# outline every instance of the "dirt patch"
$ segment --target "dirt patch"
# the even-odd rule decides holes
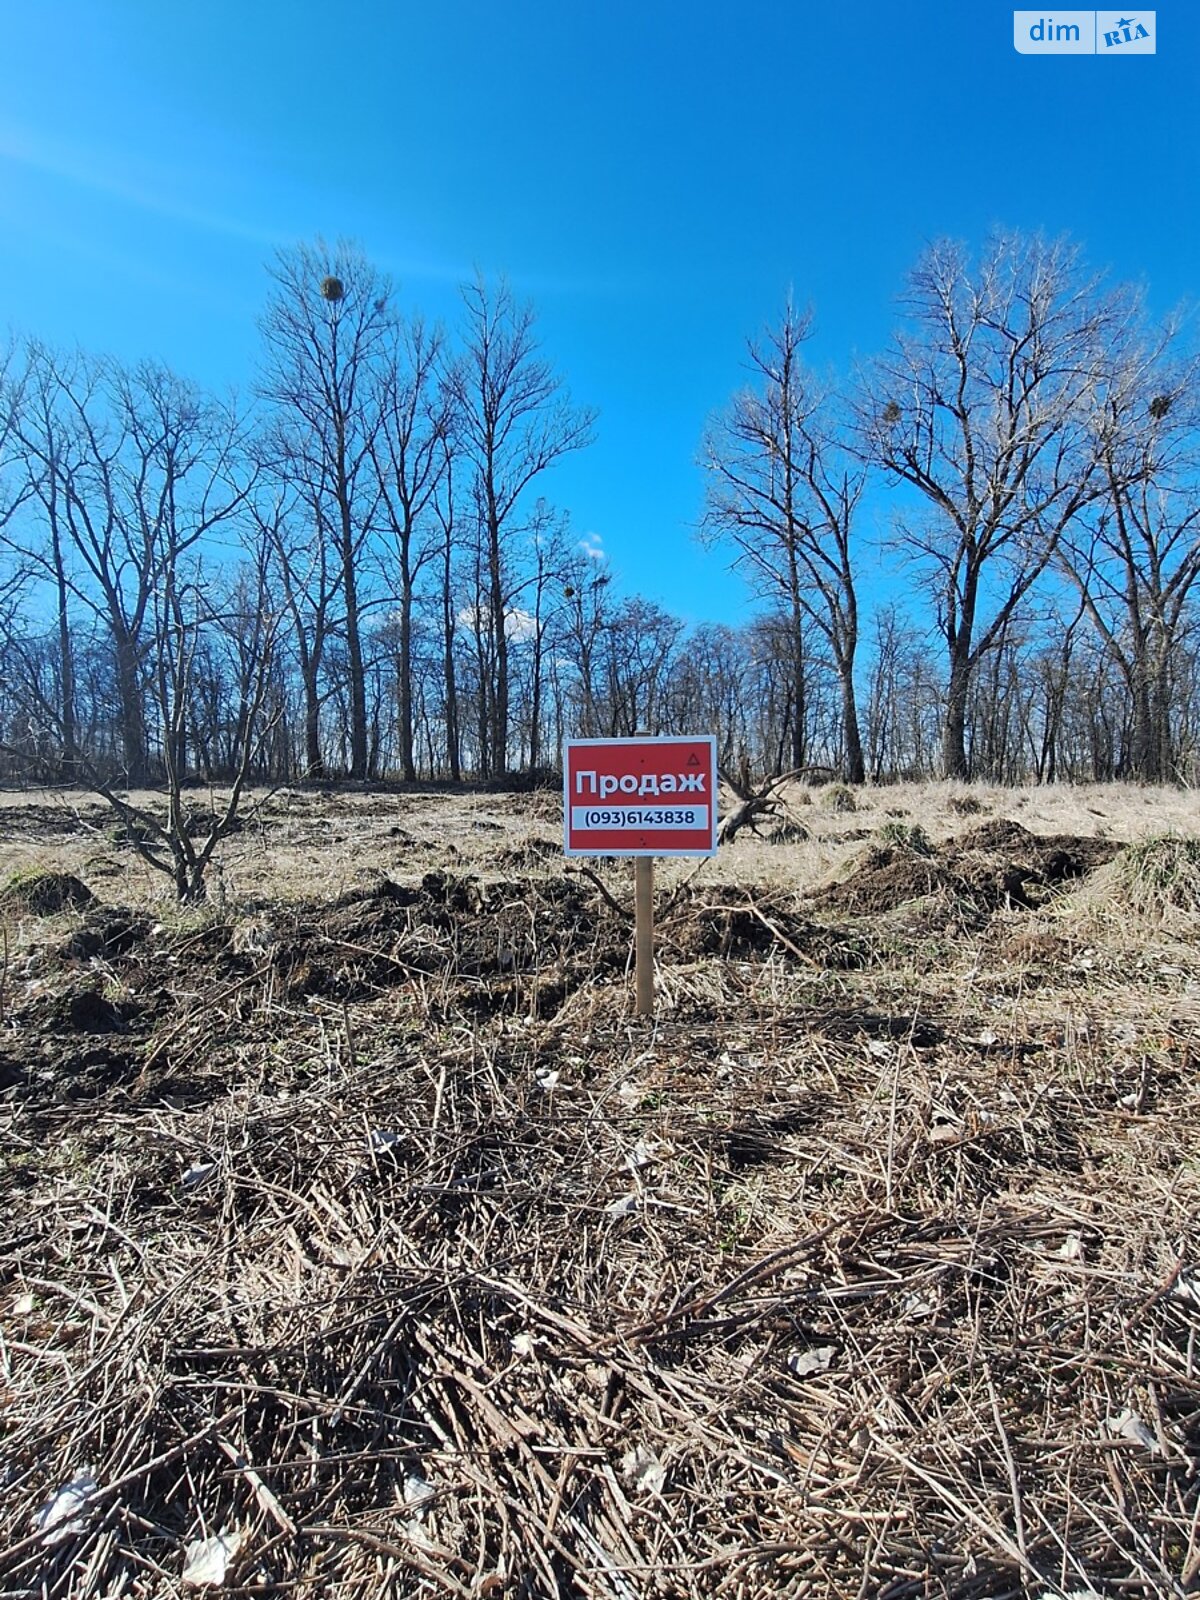
[[[701,899],[686,903],[663,919],[660,942],[681,958],[694,960],[714,956],[729,959],[762,959],[774,953],[783,959],[839,970],[855,970],[870,961],[873,948],[867,938],[816,923],[799,911],[792,900],[763,892],[752,896],[744,891],[716,886]]]
[[[82,925],[60,944],[55,952],[57,959],[64,962],[84,961],[98,958],[107,959],[122,956],[147,937],[150,927],[148,918],[121,907],[105,907],[91,911]]]
[[[949,920],[953,919],[956,906],[987,914],[1005,907],[1029,910],[1042,903],[1061,885],[1080,878],[1112,859],[1119,847],[1114,841],[1070,835],[1036,835],[1010,820],[994,820],[936,846],[926,855],[900,845],[876,847],[866,853],[849,877],[816,893],[812,903],[857,915],[887,912],[928,897],[938,897]]]
[[[561,841],[537,837],[517,846],[505,848],[499,851],[495,858],[496,865],[511,870],[526,870],[544,865],[555,858],[561,858],[562,848]]]

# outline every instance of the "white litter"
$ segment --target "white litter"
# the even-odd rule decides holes
[[[404,1502],[411,1512],[422,1514],[436,1497],[436,1489],[419,1472],[411,1471],[406,1474],[404,1482]]]
[[[80,1515],[99,1487],[91,1468],[86,1467],[79,1470],[70,1481],[60,1487],[48,1501],[43,1504],[34,1515],[33,1524],[36,1530],[43,1532],[45,1544],[54,1544],[84,1531],[85,1519]]]
[[[516,1355],[524,1359],[530,1358],[534,1355],[536,1343],[534,1336],[528,1333],[520,1333],[512,1338],[510,1342],[511,1348]]]
[[[1083,1260],[1084,1256],[1084,1245],[1081,1235],[1077,1232],[1069,1232],[1065,1237],[1062,1245],[1056,1253],[1060,1259],[1068,1261]]]
[[[1117,1415],[1107,1417],[1104,1425],[1107,1436],[1114,1439],[1120,1438],[1139,1445],[1153,1453],[1163,1453],[1157,1437],[1138,1413],[1126,1407]]]
[[[377,1129],[370,1132],[368,1143],[370,1151],[378,1152],[390,1149],[402,1141],[402,1134],[389,1130]]]
[[[937,1308],[934,1302],[925,1296],[917,1292],[912,1292],[905,1296],[903,1304],[904,1311],[907,1316],[918,1319],[935,1315]]]
[[[561,1074],[558,1070],[542,1069],[535,1073],[535,1082],[538,1088],[547,1093],[553,1092],[559,1085]]]
[[[959,1141],[962,1137],[961,1125],[948,1122],[939,1122],[931,1127],[928,1136],[928,1142],[932,1144],[945,1144]]]
[[[820,1346],[789,1356],[786,1363],[788,1370],[797,1377],[805,1377],[829,1370],[837,1354],[836,1346]]]
[[[203,1162],[194,1164],[185,1171],[182,1176],[182,1184],[186,1187],[195,1187],[202,1183],[218,1170],[218,1162]]]
[[[625,1164],[630,1171],[637,1172],[653,1164],[665,1147],[656,1139],[643,1137],[638,1140],[632,1151],[626,1153]]]
[[[185,1587],[218,1587],[224,1584],[229,1565],[235,1560],[245,1540],[244,1532],[237,1530],[221,1532],[204,1539],[190,1542],[186,1549],[182,1581]]]
[[[637,1445],[627,1452],[622,1461],[622,1472],[626,1482],[633,1490],[660,1494],[665,1484],[666,1474],[665,1469],[656,1454],[645,1445]]]
[[[33,1293],[25,1293],[15,1300],[12,1308],[15,1315],[26,1316],[33,1312],[35,1303]]]

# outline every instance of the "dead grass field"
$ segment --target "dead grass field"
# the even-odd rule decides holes
[[[1121,847],[1165,834],[1200,837],[1197,802],[1181,792],[1109,787],[1018,792],[937,786],[789,793],[789,843],[741,836],[712,863],[662,862],[658,876],[659,1015],[651,1026],[630,1017],[628,919],[560,857],[558,796],[274,793],[224,850],[209,905],[181,913],[86,795],[0,795],[0,1041],[0,1591],[9,1596],[410,1596],[1148,1596],[1192,1594],[1200,1584],[1200,920],[1189,844],[1151,864]],[[30,873],[72,872],[97,900],[50,916],[30,910]],[[610,897],[631,901],[628,863],[596,868]]]

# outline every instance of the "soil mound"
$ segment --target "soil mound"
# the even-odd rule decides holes
[[[738,889],[713,887],[701,902],[686,903],[675,916],[664,919],[662,943],[687,960],[715,956],[732,959],[762,959],[774,952],[811,965],[850,971],[868,964],[872,948],[863,938],[813,922],[788,902],[766,894],[753,897]]]
[[[935,847],[925,856],[897,844],[869,849],[849,877],[817,893],[813,904],[859,915],[892,911],[913,901],[937,896],[949,921],[962,909],[987,914],[1003,908],[1031,909],[1045,901],[1059,885],[1084,876],[1112,859],[1120,847],[1114,841],[1070,835],[1035,835],[1011,820],[994,819]]]
[[[70,909],[78,909],[95,904],[96,896],[80,879],[69,873],[49,871],[15,876],[0,894],[0,906],[40,916],[51,916]]]

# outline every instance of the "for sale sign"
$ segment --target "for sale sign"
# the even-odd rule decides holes
[[[564,748],[564,838],[566,855],[707,856],[717,853],[717,772],[715,735],[690,737],[638,737],[623,739],[568,739]]]

